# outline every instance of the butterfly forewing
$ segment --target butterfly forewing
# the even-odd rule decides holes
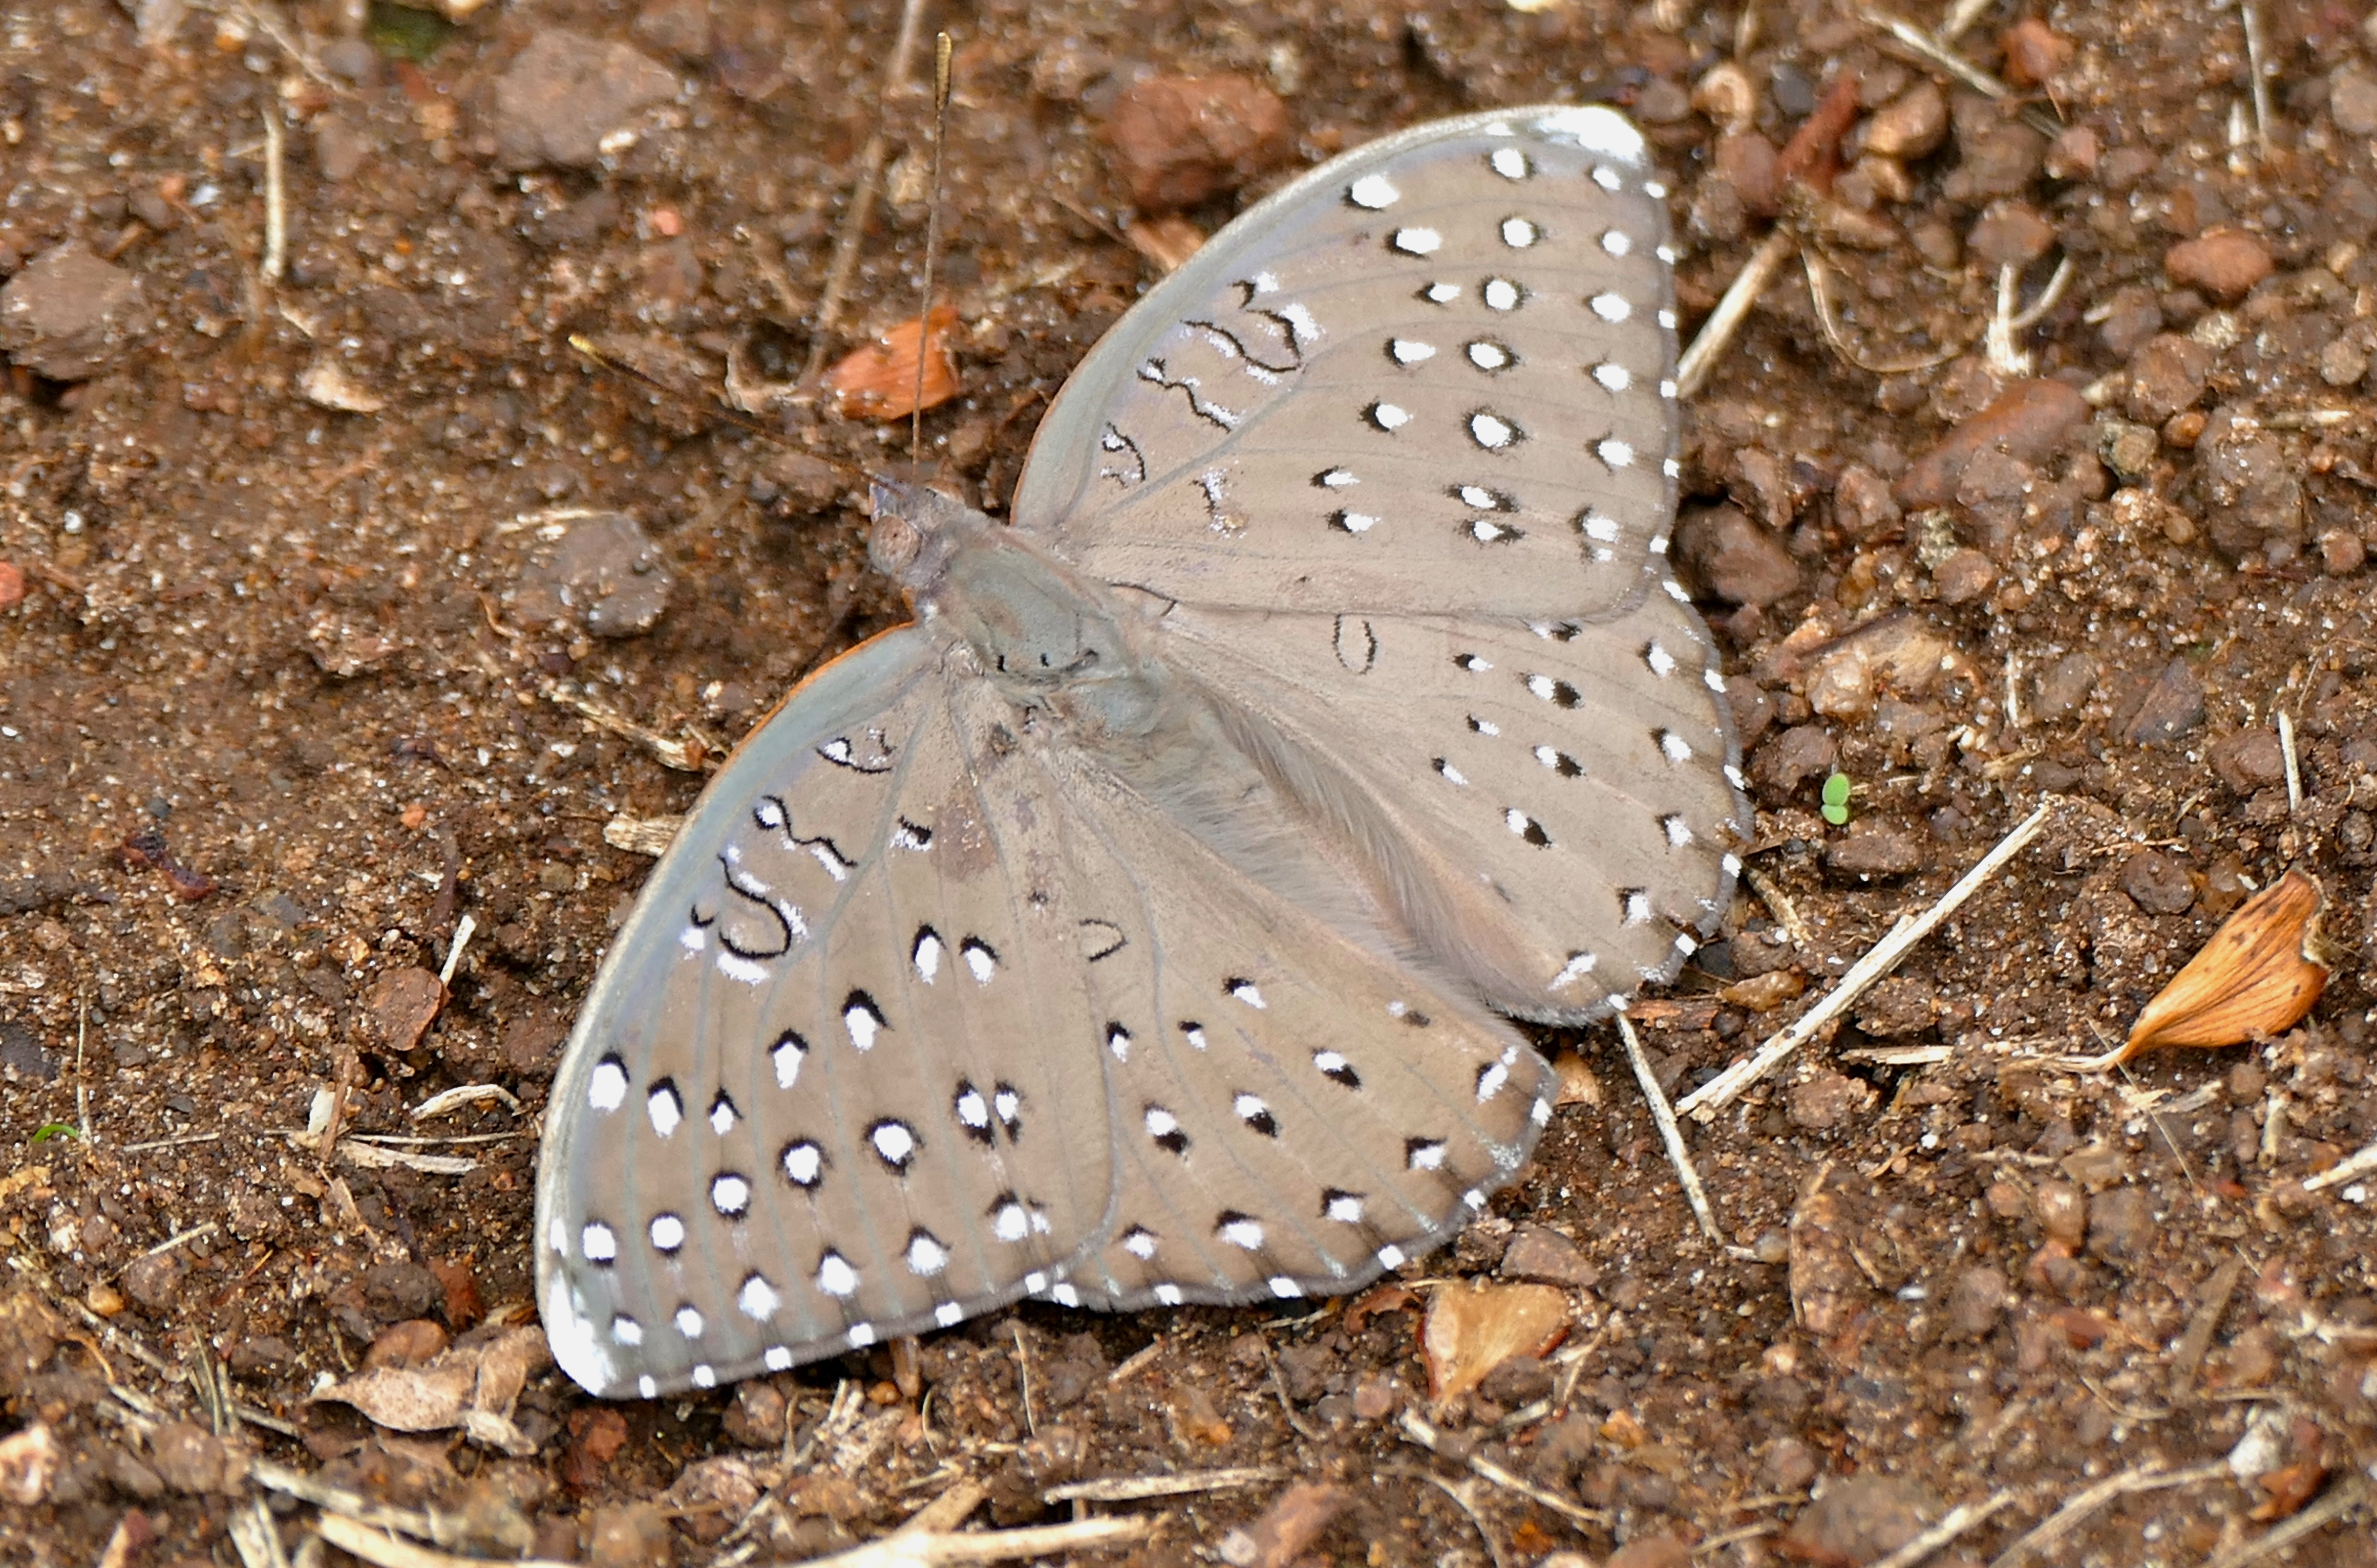
[[[1663,541],[1675,496],[1674,332],[1665,214],[1638,136],[1610,111],[1586,108],[1472,115],[1392,137],[1323,167],[1249,211],[1149,295],[1086,359],[1044,422],[1012,507],[1016,526],[1045,536],[1083,570],[1189,603],[1343,612],[1601,615],[1640,595],[1643,553]]]
[[[979,680],[953,679],[923,633],[893,633],[829,668],[722,771],[647,888],[580,1018],[560,1076],[539,1194],[542,1302],[558,1359],[585,1386],[614,1395],[704,1385],[950,1323],[1060,1279],[1067,1257],[1104,1234],[1114,1193],[1104,1133],[1108,1115],[1077,930],[1036,896],[1066,880],[1062,817]]]

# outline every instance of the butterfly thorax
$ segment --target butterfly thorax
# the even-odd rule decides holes
[[[925,623],[968,649],[990,683],[1021,709],[1049,714],[1066,722],[1076,743],[1129,745],[1157,728],[1174,689],[1143,629],[1133,625],[1110,591],[985,516],[929,490],[878,481],[869,556],[876,567],[901,583]]]

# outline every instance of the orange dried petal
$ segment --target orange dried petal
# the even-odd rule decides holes
[[[2323,895],[2315,879],[2296,868],[2237,909],[2213,937],[2141,1012],[2118,1059],[2125,1061],[2147,1050],[2171,1046],[2218,1048],[2283,1032],[2302,1018],[2323,992],[2330,971],[2329,951],[2318,927]]]
[[[873,342],[844,356],[825,372],[822,384],[835,395],[837,411],[845,417],[876,420],[903,419],[920,408],[929,410],[955,397],[961,388],[947,341],[958,320],[954,306],[936,306],[926,320],[913,318],[885,331]],[[921,400],[918,396],[918,361],[921,353],[924,363]]]

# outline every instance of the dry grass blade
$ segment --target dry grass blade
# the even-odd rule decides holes
[[[1474,1474],[1489,1483],[1515,1493],[1575,1523],[1607,1528],[1612,1516],[1602,1511],[1583,1507],[1520,1478],[1483,1456],[1473,1455],[1463,1461]],[[1441,1457],[1452,1457],[1445,1453],[1442,1433],[1408,1408],[1399,1420],[1403,1431],[1410,1440]]]
[[[2013,1501],[2014,1492],[2001,1490],[1981,1503],[1957,1505],[1934,1525],[1884,1557],[1876,1560],[1869,1568],[1910,1568],[1983,1522]]]
[[[1059,1525],[977,1533],[928,1533],[890,1536],[829,1557],[806,1560],[802,1568],[938,1568],[950,1564],[999,1562],[1129,1544],[1147,1538],[1162,1520],[1158,1518],[1117,1517],[1082,1520]]]
[[[340,1514],[326,1513],[316,1521],[315,1529],[322,1540],[376,1568],[467,1568],[484,1560],[460,1557],[411,1541]],[[514,1568],[567,1568],[564,1564],[543,1560],[519,1560]]]
[[[1059,1485],[1042,1493],[1048,1504],[1081,1502],[1110,1503],[1238,1489],[1284,1479],[1286,1472],[1272,1467],[1248,1467],[1175,1474],[1114,1478]]]
[[[2013,1568],[2027,1554],[2051,1547],[2099,1509],[2119,1497],[2134,1492],[2209,1482],[2228,1473],[2225,1460],[2186,1468],[2168,1471],[2152,1463],[2112,1476],[2071,1496],[2049,1516],[2010,1544],[1990,1562],[1989,1568]]]
[[[1891,972],[1906,952],[1971,897],[2041,830],[2055,802],[2052,798],[2043,802],[1921,916],[1903,917],[1894,929],[1847,971],[1824,999],[1750,1057],[1738,1062],[1676,1104],[1676,1111],[1706,1122],[1844,1013],[1856,999]]]

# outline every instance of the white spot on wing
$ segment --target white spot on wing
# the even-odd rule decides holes
[[[624,1101],[627,1087],[627,1079],[620,1063],[607,1059],[598,1063],[590,1075],[588,1085],[588,1104],[597,1112],[609,1112],[616,1110]]]
[[[1441,247],[1442,235],[1436,230],[1424,227],[1409,227],[1397,230],[1392,237],[1391,244],[1397,250],[1412,255],[1427,255]]]
[[[1373,173],[1356,179],[1347,189],[1347,199],[1356,206],[1372,210],[1383,209],[1399,199],[1400,192],[1385,175]]]
[[[1631,304],[1622,296],[1612,291],[1594,295],[1589,303],[1594,313],[1602,319],[1614,324],[1625,321],[1631,314]]]

